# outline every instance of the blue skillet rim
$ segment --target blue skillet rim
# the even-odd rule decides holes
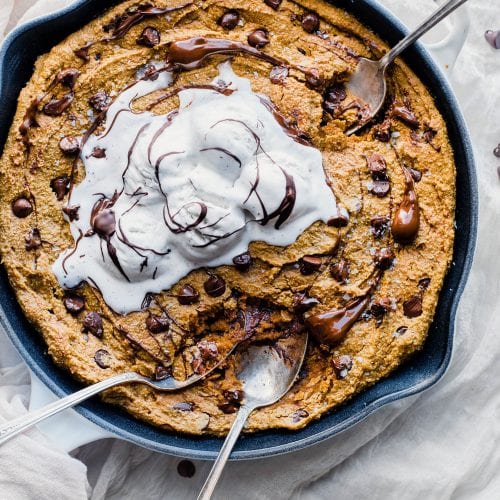
[[[445,281],[434,320],[426,343],[422,351],[388,377],[300,431],[268,431],[242,437],[235,448],[231,458],[235,460],[263,458],[300,450],[321,442],[349,428],[386,404],[419,393],[435,385],[444,374],[451,359],[456,311],[472,265],[477,233],[478,195],[473,150],[466,124],[455,97],[445,77],[420,43],[405,52],[405,59],[430,90],[447,123],[450,140],[454,149],[457,168],[457,185],[456,236],[453,262]],[[66,36],[118,2],[114,0],[78,0],[66,8],[27,22],[10,33],[2,45],[0,52],[0,146],[2,150],[15,110],[17,95],[29,78],[33,61]],[[94,398],[76,408],[84,417],[118,437],[155,451],[192,459],[214,459],[222,442],[221,438],[199,438],[167,432],[139,421],[119,409],[101,402]],[[41,337],[24,317],[8,281],[5,270],[0,267],[0,322],[22,357],[40,380],[59,396],[67,395],[82,386],[51,361]],[[397,42],[407,31],[403,24],[390,12],[374,0],[329,0],[330,3],[349,12],[391,44]]]

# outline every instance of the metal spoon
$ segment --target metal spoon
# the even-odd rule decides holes
[[[300,334],[281,339],[273,345],[252,345],[246,350],[236,355],[236,376],[242,383],[245,399],[225,440],[217,458],[199,495],[197,500],[209,500],[221,475],[232,450],[241,432],[248,417],[255,409],[273,404],[283,397],[289,390],[295,381],[303,362],[306,351],[308,338],[307,334]]]
[[[394,60],[397,56],[442,20],[468,0],[450,0],[440,7],[433,14],[411,33],[402,40],[378,61],[375,61],[364,58],[360,59],[355,71],[346,85],[348,92],[357,100],[366,105],[365,114],[364,118],[347,130],[346,134],[351,135],[363,127],[372,120],[382,107],[385,100],[387,89],[387,85],[385,77],[387,68]]]
[[[224,362],[227,358],[234,350],[238,344],[235,344],[222,358],[208,368],[204,373],[198,374],[194,374],[182,381],[177,380],[173,377],[169,377],[158,381],[141,375],[135,372],[129,372],[110,377],[100,382],[96,383],[32,412],[13,420],[0,425],[0,445],[43,420],[58,413],[63,410],[72,407],[93,396],[109,388],[126,383],[137,383],[144,384],[161,391],[172,392],[190,386],[203,379]]]

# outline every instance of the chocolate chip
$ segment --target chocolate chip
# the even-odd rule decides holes
[[[346,99],[347,95],[344,84],[339,83],[335,83],[327,88],[323,97],[323,109],[327,112],[333,115],[339,106],[341,102]]]
[[[387,167],[385,158],[378,154],[374,154],[366,157],[367,165],[374,180],[387,180]]]
[[[115,215],[113,210],[108,209],[104,209],[95,216],[92,221],[92,226],[94,231],[101,236],[107,238],[114,234],[116,225]]]
[[[62,84],[71,89],[73,89],[77,79],[80,74],[80,70],[73,68],[69,68],[60,71],[57,76],[56,79],[57,82]]]
[[[269,6],[275,10],[277,10],[280,6],[282,2],[282,0],[264,0],[264,3]]]
[[[308,33],[312,33],[318,30],[320,25],[320,19],[317,13],[313,12],[310,12],[303,15],[301,20],[301,24],[304,30]]]
[[[342,258],[337,262],[331,265],[330,270],[331,275],[337,282],[341,283],[345,283],[349,277],[350,267],[349,263],[346,259]]]
[[[313,68],[313,69],[308,70],[305,74],[305,78],[307,83],[310,88],[317,89],[321,87],[324,83],[324,78],[322,78],[318,70]]]
[[[418,283],[418,288],[422,291],[426,291],[428,288],[431,282],[431,278],[427,277],[420,279]]]
[[[226,289],[226,284],[225,280],[221,277],[216,275],[212,275],[204,282],[203,286],[205,291],[209,296],[216,297],[223,295]]]
[[[96,312],[89,312],[84,318],[82,332],[89,332],[98,338],[103,338],[103,322],[101,316]]]
[[[305,256],[300,260],[299,267],[301,274],[305,275],[309,275],[319,270],[322,264],[322,260],[320,257],[312,256]]]
[[[374,260],[376,267],[382,270],[387,270],[392,266],[395,256],[393,252],[390,248],[382,248],[377,251],[375,255]]]
[[[307,292],[299,292],[294,295],[294,303],[293,305],[294,311],[301,314],[309,310],[320,303],[318,299],[314,297],[310,297]]]
[[[230,10],[226,12],[219,18],[218,23],[221,27],[227,30],[233,30],[238,24],[240,20],[240,16],[238,11],[234,10]]]
[[[244,396],[244,392],[241,390],[232,389],[230,390],[225,390],[223,391],[223,395],[229,403],[239,403],[243,400]]]
[[[399,101],[396,101],[393,106],[392,111],[392,116],[398,118],[404,122],[408,125],[413,128],[417,128],[420,126],[420,122],[414,113],[406,105]]]
[[[160,44],[160,33],[156,28],[152,27],[145,27],[140,36],[136,39],[137,44],[145,46],[150,48]]]
[[[64,154],[71,155],[75,155],[79,152],[80,148],[80,142],[79,138],[71,136],[64,136],[59,142],[59,146],[61,150]]]
[[[202,340],[196,344],[199,351],[201,357],[203,361],[210,361],[218,358],[218,348],[216,343],[210,341]]]
[[[90,97],[88,101],[89,105],[97,111],[100,112],[107,110],[112,101],[108,94],[104,91],[99,91],[91,97]]]
[[[177,297],[178,300],[181,305],[189,305],[198,302],[200,298],[199,294],[190,284],[183,286],[183,287]]]
[[[13,201],[12,206],[11,204],[12,211],[15,216],[19,218],[25,218],[30,215],[33,211],[33,206],[31,202],[27,199],[22,197]]]
[[[394,336],[398,337],[403,335],[408,331],[408,327],[406,326],[401,326],[399,327],[398,327],[394,335]]]
[[[172,373],[171,368],[167,368],[161,365],[157,365],[155,371],[154,377],[156,381],[158,381],[166,379],[171,377]]]
[[[30,230],[28,234],[25,238],[25,249],[28,251],[32,251],[37,249],[42,246],[41,234],[40,233],[39,229],[35,228],[34,228]]]
[[[273,84],[283,84],[286,79],[288,76],[289,72],[288,68],[287,68],[283,66],[273,66],[270,73],[270,79]]]
[[[485,33],[485,38],[492,47],[496,49],[500,49],[500,30],[496,31],[488,30]]]
[[[374,138],[382,142],[386,143],[390,141],[391,135],[391,122],[389,118],[387,118],[380,124],[374,127]]]
[[[68,217],[70,221],[72,221],[79,220],[79,216],[78,212],[80,208],[80,205],[67,205],[62,208],[62,210]]]
[[[74,54],[81,59],[86,62],[90,61],[89,51],[90,47],[91,46],[84,46],[80,48],[75,50],[74,49]]]
[[[403,310],[405,315],[409,318],[414,318],[419,316],[423,313],[422,306],[422,295],[414,295],[403,303]]]
[[[230,403],[225,402],[223,403],[218,404],[218,408],[225,414],[232,414],[237,412],[239,407],[237,405]]]
[[[242,272],[248,271],[252,263],[252,259],[250,254],[247,252],[244,253],[234,257],[232,261],[237,270],[241,271]]]
[[[96,363],[100,368],[104,369],[109,368],[111,361],[111,357],[108,351],[104,349],[100,349],[94,354],[94,359]]]
[[[68,193],[69,189],[70,180],[68,176],[62,176],[51,180],[50,185],[52,190],[56,195],[57,201],[62,201],[67,193]]]
[[[341,355],[335,357],[332,359],[333,367],[337,379],[343,379],[347,376],[348,372],[352,369],[353,363],[351,356],[347,355]]]
[[[415,182],[420,182],[420,181],[422,178],[422,173],[418,170],[414,168],[410,168],[406,169],[408,170],[411,176]]]
[[[263,29],[257,29],[250,34],[247,39],[250,46],[260,49],[267,45],[269,42],[268,34],[267,30]]]
[[[190,461],[188,460],[183,460],[178,464],[177,468],[178,474],[182,477],[190,478],[194,476],[196,471],[194,464]]]
[[[193,411],[194,407],[194,404],[190,402],[180,402],[175,404],[174,404],[172,408],[176,410],[189,412]]]
[[[154,315],[150,314],[146,320],[146,326],[148,330],[152,333],[156,334],[168,331],[170,327],[170,323],[167,317]]]
[[[293,413],[292,417],[292,421],[295,423],[296,423],[308,416],[309,416],[309,414],[306,410],[302,409],[298,409],[297,411]]]
[[[499,143],[495,149],[494,149],[493,153],[495,156],[500,158],[500,145]]]
[[[372,218],[370,222],[373,235],[374,233],[375,238],[380,239],[384,237],[388,230],[390,223],[389,218],[384,216],[377,216]]]
[[[369,193],[370,192],[380,198],[387,196],[391,189],[391,186],[389,181],[384,181],[376,180],[369,189]]]
[[[94,147],[90,156],[95,158],[97,159],[101,159],[106,157],[106,149],[98,147]]]
[[[63,303],[67,311],[72,314],[75,315],[79,313],[84,309],[85,305],[85,299],[81,296],[75,293],[67,291],[63,298]]]
[[[372,315],[376,318],[381,318],[391,309],[392,305],[392,301],[388,298],[384,297],[385,298],[380,298],[374,301],[370,309]]]
[[[68,93],[59,99],[53,99],[44,105],[43,111],[46,115],[55,117],[60,115],[70,106],[72,102],[74,97],[72,93]]]
[[[342,228],[347,226],[349,222],[349,216],[344,214],[340,213],[339,214],[333,217],[328,220],[327,225],[331,227]]]

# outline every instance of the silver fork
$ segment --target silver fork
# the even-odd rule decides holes
[[[100,382],[96,383],[58,400],[37,410],[0,425],[0,445],[45,419],[58,413],[65,409],[72,407],[105,390],[115,386],[130,383],[138,383],[147,385],[155,389],[162,391],[170,392],[185,388],[203,379],[224,362],[237,346],[235,344],[217,363],[212,366],[205,372],[201,374],[195,374],[182,381],[169,377],[158,381],[141,375],[135,372],[129,372],[110,377]]]
[[[440,7],[418,27],[413,32],[408,35],[378,61],[361,58],[350,80],[346,83],[346,87],[350,94],[366,106],[366,113],[363,119],[348,129],[346,134],[351,135],[363,127],[372,120],[380,110],[384,103],[387,91],[386,74],[386,69],[394,60],[400,54],[417,40],[468,0],[450,0]]]

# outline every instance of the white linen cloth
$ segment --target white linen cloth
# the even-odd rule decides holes
[[[472,19],[471,32],[450,78],[468,122],[475,148],[481,202],[479,236],[474,267],[458,313],[454,353],[450,369],[439,384],[423,394],[387,406],[350,430],[320,445],[292,454],[258,461],[229,463],[216,493],[215,498],[281,499],[290,498],[313,499],[349,498],[362,499],[500,499],[500,342],[498,338],[500,311],[500,235],[498,219],[500,212],[500,184],[496,169],[500,162],[491,152],[500,141],[500,51],[493,50],[483,39],[486,29],[500,29],[500,1],[470,0],[469,7]],[[181,478],[176,471],[179,458],[160,455],[118,440],[107,440],[85,446],[70,456],[57,451],[37,430],[33,430],[0,448],[0,499],[5,500],[43,499],[142,500],[195,498],[210,468],[209,462],[195,462],[196,474],[191,478]],[[29,391],[29,379],[25,367],[0,331],[0,419],[10,419],[25,412]],[[0,0],[0,34],[21,21],[67,4],[70,0]],[[410,27],[436,6],[432,0],[382,0],[383,4],[396,12]]]

